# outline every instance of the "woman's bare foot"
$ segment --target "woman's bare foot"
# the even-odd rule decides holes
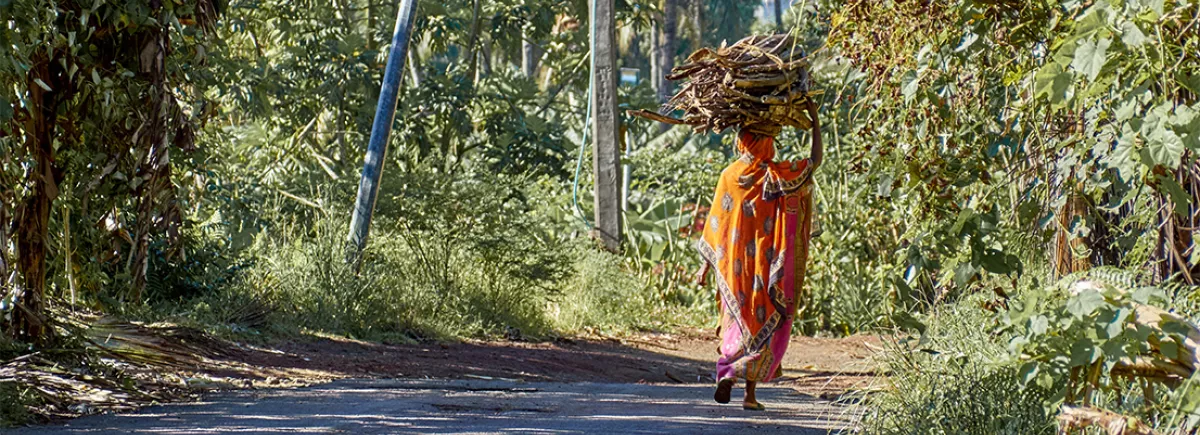
[[[755,394],[756,390],[756,382],[748,381],[747,380],[743,405],[743,409],[746,410],[760,411],[765,410],[765,406],[757,402]]]
[[[735,378],[725,378],[718,382],[714,395],[714,399],[716,402],[724,404],[729,402],[731,398],[731,392],[735,382]]]

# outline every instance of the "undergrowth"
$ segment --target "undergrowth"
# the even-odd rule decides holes
[[[26,423],[31,419],[28,409],[30,400],[24,392],[22,386],[15,383],[5,382],[0,382],[0,428],[7,427],[11,427]]]
[[[979,306],[986,300],[976,295],[931,311],[918,336],[894,342],[883,355],[883,362],[890,374],[886,388],[868,399],[868,413],[864,421],[864,433],[890,435],[965,434],[991,435],[996,434],[1029,435],[1055,433],[1055,422],[1042,405],[1042,399],[1047,393],[1036,388],[1023,388],[1018,378],[1018,364],[1006,361],[1008,337],[992,335],[994,318]]]
[[[383,186],[367,249],[353,260],[346,239],[348,220],[343,213],[322,207],[264,210],[261,219],[270,222],[267,230],[259,232],[235,260],[224,260],[235,272],[214,272],[228,283],[194,291],[192,296],[165,299],[136,316],[148,320],[168,320],[202,326],[211,331],[244,337],[262,333],[291,335],[309,331],[396,342],[472,338],[545,339],[564,334],[591,333],[613,334],[666,329],[675,325],[704,323],[710,317],[704,308],[655,297],[656,292],[630,270],[622,257],[601,251],[580,238],[562,237],[561,222],[552,221],[525,197],[521,186],[531,185],[529,180],[487,175],[456,177],[415,170],[396,177]],[[319,204],[347,204],[348,199],[323,198]]]

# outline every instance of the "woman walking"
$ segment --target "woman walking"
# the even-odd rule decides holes
[[[717,385],[714,399],[720,403],[729,403],[732,389],[738,378],[745,379],[746,385],[743,407],[747,410],[765,410],[755,398],[755,387],[759,382],[770,381],[780,375],[782,358],[787,348],[797,306],[796,295],[803,283],[811,226],[811,173],[822,163],[823,149],[816,105],[810,101],[806,107],[812,124],[812,148],[810,158],[796,161],[775,161],[775,138],[781,127],[743,127],[738,136],[737,147],[742,156],[724,170],[718,182],[712,207],[698,247],[704,262],[697,280],[703,285],[710,269],[715,269],[717,290],[721,315],[718,332],[721,338],[717,368]]]

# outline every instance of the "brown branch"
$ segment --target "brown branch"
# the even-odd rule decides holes
[[[654,121],[675,125],[691,124],[691,122],[645,110],[627,110],[626,114],[630,116],[635,116],[645,118]]]
[[[1064,405],[1057,418],[1063,433],[1073,430],[1081,430],[1095,427],[1103,430],[1109,435],[1159,435],[1155,430],[1135,418],[1115,413],[1107,410],[1091,407],[1077,407]]]

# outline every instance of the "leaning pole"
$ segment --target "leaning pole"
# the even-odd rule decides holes
[[[354,251],[352,255],[356,256],[365,247],[376,201],[401,86],[403,82],[404,70],[415,14],[417,0],[401,0],[398,9],[398,14],[371,133],[364,161],[359,188],[353,212],[348,239]]]

